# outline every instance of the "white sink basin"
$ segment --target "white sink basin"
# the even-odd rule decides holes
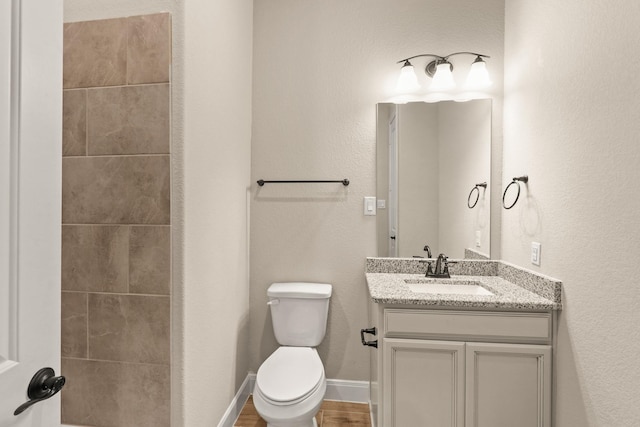
[[[445,294],[490,296],[494,294],[479,283],[481,282],[467,280],[445,279],[414,279],[410,280],[405,280],[405,282],[411,291],[417,293]]]

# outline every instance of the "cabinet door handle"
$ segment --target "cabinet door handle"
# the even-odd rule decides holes
[[[367,334],[371,334],[375,336],[377,334],[377,330],[374,326],[373,328],[363,329],[361,329],[360,334],[361,338],[361,342],[363,346],[368,346],[377,348],[378,346],[378,341],[376,340],[370,341],[366,341],[364,337],[365,333]]]

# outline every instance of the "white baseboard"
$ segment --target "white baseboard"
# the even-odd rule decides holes
[[[367,381],[339,380],[341,379],[327,379],[327,389],[325,395],[325,400],[348,401],[348,402],[365,403],[369,403],[369,382]]]
[[[241,412],[243,407],[252,391],[255,383],[255,374],[249,373],[241,385],[238,391],[232,400],[230,404],[218,425],[218,427],[232,427]]]
[[[346,401],[360,403],[369,403],[369,381],[359,381],[332,379],[327,379],[327,389],[325,395],[325,400]],[[239,415],[250,394],[252,394],[255,386],[256,373],[249,372],[243,383],[231,402],[217,427],[232,427],[235,421]]]

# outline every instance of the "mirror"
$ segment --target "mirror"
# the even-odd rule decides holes
[[[481,99],[464,102],[442,101],[437,103],[377,104],[377,229],[378,257],[428,257],[424,247],[429,245],[433,258],[442,252],[451,258],[490,258],[491,118],[491,99]],[[486,182],[487,188],[475,185]]]

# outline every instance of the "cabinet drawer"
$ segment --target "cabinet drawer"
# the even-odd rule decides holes
[[[384,337],[430,338],[473,341],[513,342],[550,343],[552,335],[552,318],[550,313],[491,312],[455,311],[441,310],[384,309]]]

